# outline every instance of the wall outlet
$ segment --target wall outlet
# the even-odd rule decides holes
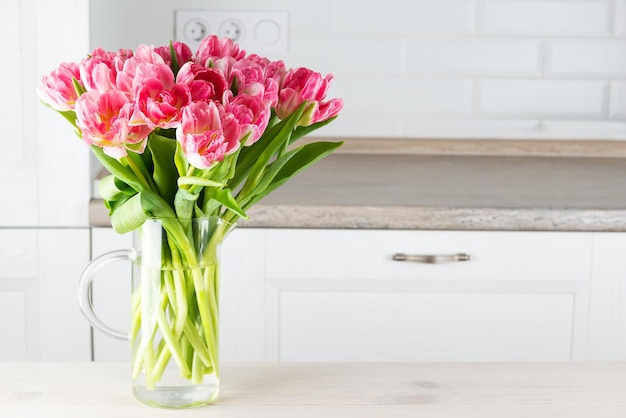
[[[255,54],[288,53],[288,13],[280,11],[229,11],[201,10],[175,10],[175,40],[187,43],[194,51],[207,35],[215,34],[221,37],[229,37],[239,44],[246,52]]]

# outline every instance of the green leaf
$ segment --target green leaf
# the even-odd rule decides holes
[[[170,40],[169,47],[171,57],[172,65],[171,67],[174,74],[176,76],[178,72],[180,67],[179,64],[177,60],[177,56],[175,50],[173,46],[173,42],[171,41]]]
[[[69,110],[65,111],[58,111],[61,115],[75,127],[76,127],[76,123],[77,119],[75,111]]]
[[[191,193],[187,189],[180,188],[177,192],[174,201],[174,205],[177,217],[181,219],[191,219],[193,213],[194,207],[199,195]]]
[[[303,170],[328,155],[341,146],[343,142],[316,142],[305,145],[289,152],[294,154],[287,160],[273,177],[271,181],[263,190],[256,190],[253,196],[242,205],[245,210],[279,187]]]
[[[81,86],[79,82],[76,78],[72,78],[72,82],[75,92],[76,92],[78,97],[79,97],[84,93],[87,91]]]
[[[134,170],[139,170],[141,176],[145,179],[144,183],[147,188],[151,189],[153,185],[151,182],[152,178],[152,160],[148,150],[142,154],[140,154],[131,151],[127,152],[126,158],[129,164],[129,165],[133,164],[135,165]]]
[[[153,217],[163,219],[175,219],[176,215],[174,211],[158,194],[148,191],[144,191],[129,198],[122,204],[116,207],[111,216],[111,223],[116,232],[123,234],[134,230],[138,228],[148,219]]]
[[[133,191],[134,195],[128,195],[115,200],[104,200],[104,204],[109,210],[109,215],[111,216],[117,209],[125,204],[128,199],[129,199],[137,193]]]
[[[265,169],[267,164],[274,154],[278,152],[283,144],[288,141],[305,108],[306,101],[290,116],[271,128],[280,128],[274,137],[270,139],[268,144],[264,147],[258,156],[251,169],[241,192],[244,197],[252,194]]]
[[[338,117],[336,116],[320,122],[307,126],[300,126],[296,128],[292,135],[290,140],[290,144],[294,143],[294,142],[303,137],[308,135],[312,132],[330,123]]]
[[[103,199],[110,201],[118,200],[126,198],[130,195],[132,195],[136,193],[132,188],[125,183],[120,180],[113,175],[109,175],[99,180],[99,192]]]
[[[166,202],[157,194],[149,191],[144,192],[140,193],[141,199],[141,205],[145,212],[152,217],[164,219],[176,219],[176,214],[173,208]]]
[[[91,148],[92,152],[107,170],[112,174],[138,192],[144,190],[145,188],[141,182],[129,168],[125,166],[115,159],[106,155],[102,148],[92,145]]]
[[[174,162],[179,175],[180,176],[184,176],[188,172],[189,168],[189,164],[185,156],[180,143],[176,140],[176,149],[174,157]]]
[[[110,218],[112,226],[117,233],[123,234],[134,230],[140,227],[149,217],[144,210],[141,203],[141,192],[128,199],[122,204],[113,209]]]
[[[261,153],[281,130],[285,121],[274,123],[278,119],[273,116],[268,125],[269,126],[259,139],[253,144],[249,146],[244,146],[240,151],[237,161],[234,174],[229,182],[229,188],[234,189],[245,179],[253,165],[258,159]]]
[[[212,199],[214,199],[225,207],[244,219],[248,219],[248,217],[244,211],[239,205],[233,196],[231,189],[225,188],[227,189],[222,189],[216,192]]]
[[[151,134],[148,145],[152,158],[154,168],[153,177],[157,190],[163,199],[171,205],[174,205],[174,199],[177,189],[177,184],[178,172],[175,163],[175,155],[177,146],[176,141],[156,134]]]
[[[297,154],[301,149],[295,149],[286,153],[267,166],[267,168],[258,184],[255,189],[255,194],[263,192],[289,160]]]
[[[196,185],[212,187],[224,187],[226,184],[215,181],[200,177],[192,176],[180,176],[177,182],[179,186],[186,185]]]

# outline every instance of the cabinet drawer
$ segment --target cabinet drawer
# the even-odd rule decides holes
[[[283,361],[549,361],[569,361],[571,354],[573,294],[515,294],[379,292],[298,292],[286,291],[281,293],[280,320],[279,358]]]
[[[267,234],[267,273],[269,279],[388,279],[513,280],[588,281],[591,274],[592,234],[572,232],[446,231],[393,231],[371,230],[269,230]],[[429,264],[391,260],[394,253],[430,255],[465,253],[471,255],[469,261],[440,264]]]

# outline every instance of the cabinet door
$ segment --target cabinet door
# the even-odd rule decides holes
[[[89,229],[0,229],[0,324],[4,336],[0,339],[0,361],[18,360],[83,361],[91,359],[90,331],[79,310],[77,300],[77,286],[80,275],[89,258]]]
[[[583,356],[581,349],[587,334],[588,294],[592,262],[592,234],[577,233],[442,231],[270,230],[267,234],[267,342],[269,359],[291,361],[567,361]],[[395,252],[414,254],[447,254],[461,252],[470,253],[471,261],[443,264],[425,264],[391,261]]]
[[[42,76],[48,73],[64,61],[78,61],[89,52],[89,15],[88,2],[77,2],[73,0],[43,1],[3,0],[0,30],[1,39],[11,40],[0,45],[0,83],[4,97],[0,104],[0,124],[4,129],[0,139],[0,191],[3,197],[10,197],[10,204],[0,204],[0,226],[87,226],[90,191],[89,149],[77,139],[70,125],[61,115],[42,105],[35,91]]]
[[[96,274],[92,287],[92,302],[96,313],[105,323],[118,330],[127,331],[130,325],[131,264],[127,262],[117,262],[108,265]],[[93,329],[93,355],[95,361],[106,362],[130,361],[130,342],[116,339]],[[111,228],[92,228],[92,258],[113,250],[132,248],[132,234],[118,234]]]
[[[588,359],[592,361],[626,361],[626,233],[594,233],[594,256],[593,275],[590,294],[590,327],[588,342]]]

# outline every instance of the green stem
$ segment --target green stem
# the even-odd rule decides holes
[[[197,383],[202,381],[204,373],[214,373],[218,378],[217,333],[219,324],[217,287],[219,278],[216,251],[228,228],[228,224],[220,224],[209,239],[201,255],[197,256],[193,233],[184,226],[185,220],[162,220],[169,248],[160,254],[143,254],[143,262],[161,263],[161,268],[142,268],[142,286],[134,292],[136,296],[133,302],[133,329],[142,327],[141,338],[134,344],[136,348],[133,369],[135,377],[143,370],[148,388],[155,388],[171,359],[175,362],[183,377]],[[145,233],[142,239],[148,241],[163,239],[158,235],[150,236]]]
[[[132,156],[123,157],[133,172],[137,177],[144,187],[148,190],[157,191],[156,185],[150,176],[145,176],[144,171],[147,173],[147,168],[142,163],[143,167],[141,168],[139,167]]]
[[[203,332],[209,353],[211,356],[211,364],[213,364],[215,371],[217,377],[217,347],[214,327],[212,325],[211,311],[209,309],[210,302],[207,296],[203,278],[199,270],[195,269],[192,271],[193,277],[193,282],[195,287],[197,303]]]
[[[189,343],[193,348],[203,362],[207,366],[211,366],[213,362],[212,356],[208,349],[204,344],[197,330],[191,320],[192,319],[187,318],[185,325],[184,331],[184,335],[186,336]]]

